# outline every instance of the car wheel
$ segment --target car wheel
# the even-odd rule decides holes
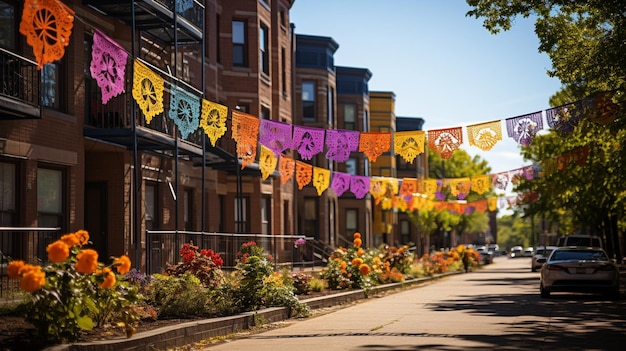
[[[540,285],[540,294],[542,298],[546,298],[550,297],[550,291],[545,289],[541,283]]]

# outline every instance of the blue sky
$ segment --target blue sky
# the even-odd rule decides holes
[[[470,8],[464,0],[389,0],[296,0],[290,11],[291,22],[295,24],[295,33],[332,37],[339,45],[335,58],[335,65],[366,68],[373,73],[368,87],[372,91],[393,91],[396,96],[396,116],[425,118],[424,130],[456,127],[509,118],[549,108],[549,99],[561,86],[559,79],[547,77],[546,71],[552,67],[548,55],[538,53],[539,42],[534,32],[534,20],[518,18],[510,31],[492,35],[482,25],[482,21],[464,16]],[[484,152],[468,144],[464,134],[463,149],[488,161],[493,173],[509,171],[530,164],[521,158],[517,143],[506,135],[503,122],[503,139],[492,150]]]

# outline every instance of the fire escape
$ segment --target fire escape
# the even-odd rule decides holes
[[[126,80],[126,93],[113,98],[104,106],[100,101],[99,89],[92,84],[87,89],[86,115],[84,136],[90,138],[122,146],[133,152],[134,165],[140,166],[141,159],[139,153],[151,153],[161,157],[175,159],[173,192],[178,193],[179,161],[191,161],[194,165],[202,167],[202,193],[204,194],[205,168],[213,164],[222,164],[226,162],[236,162],[236,158],[219,147],[212,147],[207,137],[200,128],[183,139],[173,120],[166,116],[169,110],[170,88],[174,85],[200,97],[205,97],[205,0],[144,0],[130,1],[112,0],[106,1],[86,0],[82,3],[105,15],[116,19],[131,27],[133,40],[127,72],[132,72],[132,60],[137,59],[165,79],[164,112],[156,116],[148,123],[131,97],[132,79]],[[139,187],[135,186],[133,217],[139,219],[140,198]],[[140,184],[139,166],[134,168],[133,183]],[[138,240],[140,233],[140,222],[135,220],[133,234]],[[177,209],[174,218],[178,229],[179,214]],[[201,213],[205,213],[205,199],[203,195]],[[205,228],[203,215],[201,229]]]

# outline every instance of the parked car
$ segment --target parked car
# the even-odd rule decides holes
[[[494,255],[492,251],[491,251],[485,246],[479,246],[475,248],[477,252],[479,252],[481,258],[481,262],[480,263],[484,265],[487,264],[493,263],[493,259]]]
[[[597,236],[586,234],[569,234],[571,235],[564,236],[558,239],[557,246],[582,246],[599,247],[603,247],[601,238]]]
[[[544,264],[541,269],[540,282],[540,293],[542,297],[549,297],[551,293],[556,291],[575,292],[589,292],[602,293],[612,298],[619,298],[619,268],[608,256],[602,248],[586,247],[557,247],[547,259],[542,258],[537,261]]]
[[[532,247],[527,247],[522,254],[523,257],[531,257],[533,256],[534,248]]]
[[[540,269],[543,264],[544,263],[539,263],[538,260],[542,258],[547,259],[552,252],[553,250],[557,248],[557,246],[539,246],[535,251],[532,257],[531,262],[531,272],[535,272],[539,269]]]
[[[509,256],[511,258],[517,258],[522,256],[523,252],[523,247],[521,246],[515,246],[511,248]]]

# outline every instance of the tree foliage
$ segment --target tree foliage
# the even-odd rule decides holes
[[[525,217],[539,215],[558,225],[557,230],[565,234],[576,230],[585,231],[604,236],[608,251],[620,260],[619,236],[625,227],[626,209],[626,152],[623,146],[626,141],[625,114],[626,98],[624,93],[626,72],[626,2],[618,0],[466,0],[472,8],[466,15],[483,19],[483,26],[492,33],[510,29],[517,17],[531,17],[535,19],[535,32],[540,42],[538,50],[547,54],[553,63],[547,74],[558,78],[564,86],[549,99],[551,106],[557,107],[581,101],[582,120],[568,133],[553,130],[536,137],[530,145],[522,149],[523,156],[538,166],[540,176],[532,181],[522,181],[516,190],[534,194],[532,202],[525,203],[523,209]],[[599,105],[598,97],[609,96],[613,105]],[[577,162],[572,162],[571,156],[578,156]]]
[[[466,233],[482,233],[487,232],[489,227],[488,214],[475,211],[470,213],[462,214],[452,213],[447,210],[439,211],[434,208],[425,208],[408,213],[409,217],[415,225],[419,227],[427,237],[436,233],[447,232],[453,232],[459,235]],[[444,160],[437,152],[429,152],[428,156],[429,174],[429,178],[433,179],[458,178],[462,178],[487,174],[491,171],[487,162],[478,156],[471,157],[465,150],[458,150],[453,153],[452,158]],[[485,194],[478,194],[472,191],[465,198],[468,202],[485,198],[489,195],[493,197],[493,193]],[[450,201],[457,200],[455,196],[448,194],[444,200]]]

